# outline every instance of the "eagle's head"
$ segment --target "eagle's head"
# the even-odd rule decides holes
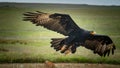
[[[90,35],[91,34],[93,35],[97,33],[94,31],[90,31]]]

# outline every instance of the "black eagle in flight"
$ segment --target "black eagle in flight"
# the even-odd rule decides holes
[[[68,14],[61,14],[57,13],[51,14],[38,11],[37,12],[33,13],[35,12],[28,12],[24,13],[24,17],[25,16],[23,20],[25,21],[29,21],[33,23],[34,24],[36,24],[36,26],[42,26],[50,30],[55,31],[66,36],[69,36],[65,38],[52,38],[51,44],[51,48],[52,47],[57,51],[61,51],[61,53],[63,53],[68,54],[69,52],[74,53],[76,52],[76,48],[80,46],[82,46],[88,49],[91,49],[94,53],[105,57],[107,55],[109,56],[110,53],[114,54],[114,51],[116,48],[113,42],[110,38],[110,37],[106,35],[102,35],[94,34],[94,31],[91,31],[85,30],[76,25],[74,21],[72,19]]]

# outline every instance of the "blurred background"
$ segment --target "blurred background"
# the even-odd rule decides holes
[[[5,1],[0,0],[1,1],[0,4],[0,63],[17,63],[36,62],[41,62],[41,63],[47,60],[54,62],[63,62],[82,63],[103,63],[120,64],[120,41],[120,1],[118,0],[112,1],[114,0],[108,1],[104,1],[98,2],[97,0],[93,2],[87,0],[83,1],[80,0],[80,1],[77,0],[73,2],[72,0],[69,1],[69,2],[65,0],[60,2],[52,0],[50,1],[38,1],[34,2],[33,0],[26,1],[20,0],[22,1],[12,0],[8,0],[10,1],[4,0]],[[92,54],[94,53],[90,50],[83,48],[85,47],[80,47],[78,48],[76,53],[74,54],[65,55],[55,51],[50,46],[50,39],[58,37],[58,38],[65,37],[62,35],[57,33],[46,29],[42,27],[33,25],[31,22],[27,22],[22,20],[23,18],[23,13],[28,12],[28,11],[32,12],[39,11],[50,13],[60,13],[69,14],[77,24],[80,27],[87,30],[92,30],[98,33],[99,34],[108,35],[111,37],[115,44],[117,49],[115,51],[115,55],[110,55],[110,57],[101,57],[96,54]]]

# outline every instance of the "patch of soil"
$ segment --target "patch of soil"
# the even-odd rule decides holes
[[[120,68],[120,65],[104,64],[97,64],[83,63],[54,63],[55,67],[53,68]],[[46,67],[46,64],[44,63],[12,63],[14,64],[10,63],[12,64],[0,64],[0,68],[52,68],[50,67]]]

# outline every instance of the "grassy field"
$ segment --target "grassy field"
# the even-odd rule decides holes
[[[46,60],[48,60],[54,62],[58,62],[85,63],[105,63],[116,64],[120,64],[120,40],[120,7],[110,6],[112,7],[100,6],[95,6],[75,5],[64,5],[40,4],[36,4],[38,5],[30,4],[10,4],[10,7],[9,5],[5,6],[0,6],[0,63],[14,63],[39,62],[43,62]],[[76,53],[75,54],[65,55],[55,51],[50,47],[50,38],[63,37],[65,37],[64,36],[55,32],[45,29],[42,27],[37,27],[31,23],[29,22],[22,21],[23,15],[21,15],[25,12],[29,12],[27,11],[40,11],[52,13],[63,13],[70,14],[70,15],[73,19],[80,27],[85,29],[88,30],[93,30],[97,32],[99,34],[103,34],[108,35],[112,38],[115,43],[116,47],[115,55],[110,55],[110,57],[101,57],[92,53],[92,51],[88,50],[83,47],[80,47],[78,48]]]

